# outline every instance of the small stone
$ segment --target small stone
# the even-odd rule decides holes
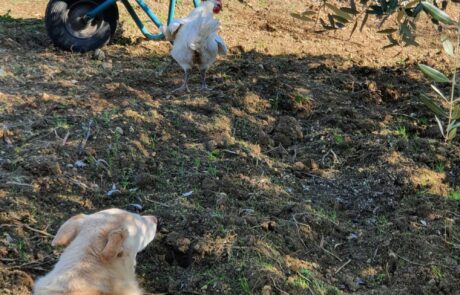
[[[266,231],[275,231],[276,227],[277,227],[277,223],[274,221],[269,221],[265,222],[261,224],[261,228]]]
[[[358,290],[359,286],[358,285],[355,281],[351,276],[346,276],[344,279],[344,283],[350,291],[354,292]]]
[[[96,49],[93,54],[93,58],[97,60],[101,61],[105,60],[105,55],[104,51],[103,51],[100,49]]]
[[[455,270],[455,276],[458,278],[460,278],[460,265],[459,265],[455,268],[454,272]]]
[[[112,70],[112,63],[107,62],[103,62],[102,64],[102,68],[106,70]]]
[[[251,215],[245,215],[243,218],[246,223],[251,226],[255,226],[257,223],[257,218],[255,216]]]
[[[271,295],[272,293],[272,287],[268,285],[265,285],[262,289],[262,290],[261,294],[264,295]]]
[[[221,192],[217,194],[216,204],[219,209],[222,210],[224,209],[228,201],[228,197],[226,193],[222,192]]]
[[[299,171],[305,170],[305,164],[299,161],[297,163],[296,161],[293,165],[293,169]]]
[[[307,162],[307,164],[311,171],[315,171],[319,169],[319,165],[317,164],[315,160],[311,159],[310,158]]]
[[[3,78],[7,76],[7,74],[3,67],[0,67],[0,78]]]
[[[217,141],[215,140],[209,140],[206,145],[209,151],[210,149],[211,151],[216,149],[218,145]]]

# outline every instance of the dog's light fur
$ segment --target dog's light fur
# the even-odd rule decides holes
[[[142,293],[135,279],[136,254],[147,246],[153,239],[156,233],[157,219],[153,216],[143,216],[118,209],[109,209],[89,215],[80,214],[71,218],[61,226],[52,242],[52,246],[67,246],[53,270],[44,277],[40,278],[35,284],[33,294],[38,295],[138,295]]]

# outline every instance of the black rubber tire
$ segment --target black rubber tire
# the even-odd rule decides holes
[[[115,33],[117,27],[119,14],[116,4],[108,8],[99,15],[89,24],[84,24],[79,20],[79,16],[83,14],[103,1],[101,0],[51,0],[48,4],[45,16],[45,24],[48,35],[56,47],[65,50],[79,52],[87,52],[102,47],[111,41]]]

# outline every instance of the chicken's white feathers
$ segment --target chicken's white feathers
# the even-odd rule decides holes
[[[167,41],[171,41],[175,39],[175,35],[182,25],[182,23],[180,20],[176,20],[172,22],[167,26],[162,26],[160,27],[160,31],[164,34],[165,38]]]
[[[215,60],[218,54],[226,55],[227,49],[223,40],[217,33],[221,22],[213,18],[213,1],[202,1],[200,5],[196,8],[185,18],[175,20],[166,28],[162,27],[161,29],[167,40],[173,41],[173,48],[170,55],[177,61],[184,70],[192,69],[193,64],[198,64],[200,69],[207,70]]]
[[[194,38],[190,41],[189,45],[190,49],[195,50],[200,50],[204,45],[208,39],[212,34],[217,33],[218,29],[219,29],[220,23],[219,21],[211,17],[207,16],[207,17],[201,19],[200,25],[197,33],[195,35],[194,33]]]
[[[218,45],[218,53],[221,55],[227,55],[228,50],[226,45],[224,41],[220,36],[216,34],[215,39]]]

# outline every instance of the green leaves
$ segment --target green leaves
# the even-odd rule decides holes
[[[438,116],[445,117],[447,116],[446,112],[435,102],[431,98],[424,94],[421,94],[420,96],[420,100],[436,115]]]
[[[445,53],[452,57],[455,57],[454,48],[452,41],[449,39],[447,35],[442,35],[441,38],[441,40]]]
[[[387,29],[382,30],[376,32],[378,33],[383,34],[391,34],[398,31],[397,29],[391,28],[389,28]]]
[[[430,14],[433,18],[443,23],[449,25],[453,25],[457,23],[451,19],[446,13],[438,8],[432,4],[427,2],[422,2],[423,7],[426,12]]]
[[[422,64],[418,64],[419,67],[425,76],[436,82],[445,83],[449,83],[451,82],[444,74],[437,70],[426,65]]]
[[[350,14],[342,10],[331,4],[326,2],[325,5],[335,13],[335,15],[340,17],[348,21],[352,20],[353,18],[354,17]]]
[[[313,22],[314,20],[314,19],[310,17],[313,16],[318,13],[317,12],[309,10],[307,10],[300,14],[296,13],[291,13],[291,16],[298,19],[305,21]]]
[[[455,120],[459,120],[460,118],[460,105],[456,105],[453,110],[452,113],[452,119]]]
[[[291,13],[291,16],[298,19],[305,21],[314,21],[313,19],[307,16],[305,16],[301,14],[295,13]]]

